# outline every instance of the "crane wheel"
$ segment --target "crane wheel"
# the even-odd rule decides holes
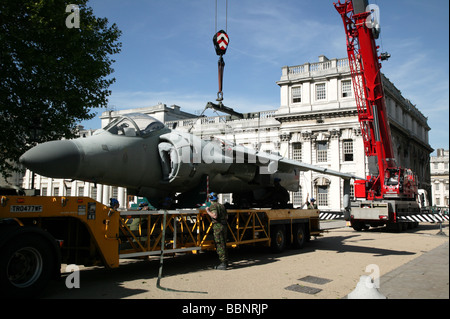
[[[294,226],[293,233],[293,244],[294,248],[300,249],[304,246],[306,239],[305,225],[303,224],[297,224]]]
[[[280,253],[283,252],[286,246],[286,239],[287,241],[286,234],[286,230],[284,226],[285,225],[277,225],[271,229],[271,242],[270,246],[272,251],[276,253]]]

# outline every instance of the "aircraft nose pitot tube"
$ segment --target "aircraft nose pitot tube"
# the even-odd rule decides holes
[[[60,140],[58,141],[53,141],[40,144],[24,153],[19,160],[25,167],[40,175],[55,178],[66,178],[75,177],[79,167],[81,159],[81,153],[75,143],[69,140]]]

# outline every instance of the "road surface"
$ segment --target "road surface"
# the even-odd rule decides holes
[[[147,260],[124,260],[118,269],[106,270],[101,267],[80,268],[79,275],[80,288],[67,289],[65,280],[74,273],[64,273],[62,279],[49,285],[41,297],[48,298],[76,299],[81,298],[130,299],[181,299],[187,302],[191,299],[231,299],[235,300],[256,299],[335,299],[345,298],[355,288],[361,275],[370,275],[379,281],[379,291],[390,299],[401,298],[448,298],[448,238],[449,230],[448,223],[444,224],[443,230],[446,236],[438,236],[439,225],[424,223],[417,228],[400,233],[388,232],[381,228],[358,232],[346,226],[344,221],[330,221],[322,223],[322,228],[328,229],[321,238],[313,239],[301,250],[289,249],[280,254],[272,254],[262,247],[249,247],[229,250],[231,265],[227,271],[214,270],[214,266],[218,263],[216,254],[212,252],[201,253],[197,255],[180,255],[165,258],[161,286],[179,291],[165,291],[156,287],[159,267],[159,257],[153,257]],[[425,265],[427,253],[435,258],[426,266],[429,271],[413,270]],[[405,283],[401,288],[396,280],[402,275]],[[414,283],[416,277],[422,279]]]

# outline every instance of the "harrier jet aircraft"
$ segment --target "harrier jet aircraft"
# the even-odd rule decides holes
[[[36,146],[22,155],[19,161],[32,171],[43,176],[84,181],[127,188],[128,194],[146,197],[156,207],[166,198],[178,194],[177,198],[178,206],[189,207],[196,203],[205,202],[206,180],[208,180],[210,190],[219,193],[232,193],[236,205],[264,205],[264,200],[272,200],[266,193],[272,191],[277,181],[288,191],[297,191],[299,186],[299,172],[310,170],[343,178],[348,181],[355,176],[287,159],[277,155],[257,151],[220,139],[204,140],[192,134],[170,129],[161,122],[150,116],[138,113],[132,113],[117,118],[104,128],[97,130],[91,137],[47,142]]]

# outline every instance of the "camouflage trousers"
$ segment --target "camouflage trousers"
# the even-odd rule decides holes
[[[227,225],[224,225],[220,223],[216,223],[212,226],[213,228],[214,238],[216,245],[216,250],[219,257],[220,262],[223,263],[227,263],[228,261],[227,251],[226,247],[227,237]]]

